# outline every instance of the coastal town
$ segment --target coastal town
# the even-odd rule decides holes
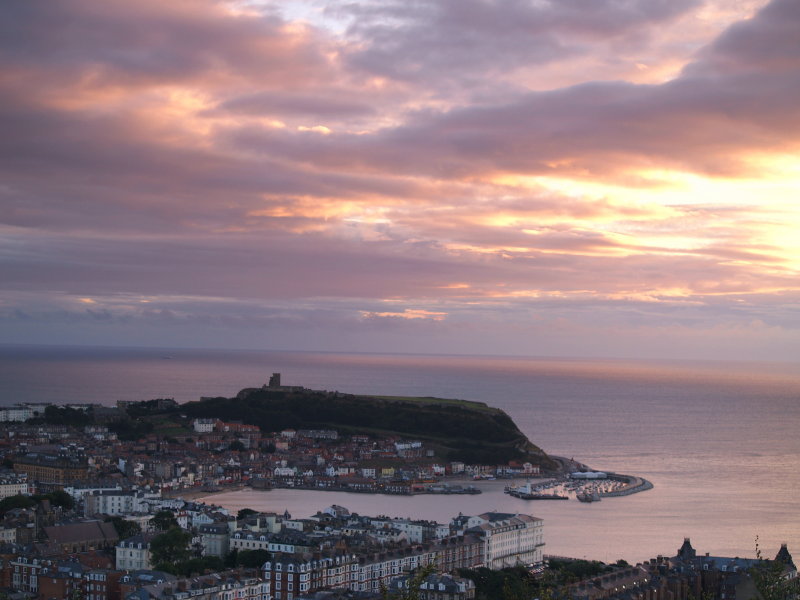
[[[448,522],[355,513],[334,503],[309,515],[246,508],[234,513],[209,501],[215,491],[245,487],[264,490],[283,488],[389,494],[480,494],[470,482],[487,479],[511,480],[505,491],[521,499],[577,499],[585,502],[649,489],[649,482],[637,477],[592,471],[573,461],[561,461],[562,472],[544,472],[540,465],[512,460],[502,465],[443,461],[423,439],[342,433],[333,429],[284,429],[268,432],[258,426],[215,418],[190,418],[171,398],[103,405],[18,404],[1,408],[0,460],[0,592],[9,598],[112,600],[247,599],[271,600],[415,598],[426,600],[467,600],[487,598],[536,598],[544,592],[572,600],[687,600],[691,597],[749,600],[761,566],[778,564],[781,580],[792,581],[797,573],[787,547],[781,547],[774,561],[698,556],[687,539],[676,555],[632,566],[622,560],[612,565],[546,554],[544,520],[530,514],[488,511],[477,514],[454,514]],[[503,578],[503,590],[492,590],[487,572]],[[166,410],[175,416],[163,422],[152,416]]]

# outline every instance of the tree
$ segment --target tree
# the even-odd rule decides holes
[[[521,565],[498,570],[493,570],[483,567],[476,569],[459,569],[458,574],[476,583],[476,600],[529,600],[535,597],[541,600],[551,600],[553,596],[552,590],[557,586],[555,572],[547,571],[538,578],[533,575],[526,567]]]
[[[72,496],[63,490],[57,489],[50,493],[46,496],[54,506],[60,506],[67,510],[73,509],[75,503]]]
[[[114,516],[106,519],[106,522],[111,522],[115,529],[120,539],[123,540],[138,534],[141,533],[141,527],[137,522],[130,521],[118,516]]]
[[[175,527],[179,528],[179,525],[173,513],[168,510],[161,510],[154,515],[150,521],[150,526],[155,529],[161,531],[166,531]]]
[[[188,533],[176,526],[155,537],[150,543],[151,562],[156,565],[156,569],[170,571],[176,563],[186,562],[192,557],[188,546],[192,536]]]
[[[436,563],[430,563],[412,572],[406,581],[406,585],[397,593],[390,593],[386,587],[382,585],[381,594],[383,600],[419,600],[420,596],[420,587],[428,577],[436,572]]]
[[[241,520],[251,515],[258,514],[257,511],[254,510],[250,508],[243,508],[238,511],[237,516],[237,520]]]
[[[225,566],[223,562],[219,557],[213,556],[207,556],[205,557],[193,558],[189,560],[169,565],[169,568],[161,569],[173,574],[187,577],[198,574],[202,574],[207,571],[211,571],[216,572],[224,570]]]
[[[238,553],[236,560],[236,565],[248,568],[256,568],[260,569],[264,564],[266,562],[271,559],[271,553],[266,550],[243,550]]]
[[[125,441],[135,441],[140,439],[153,431],[154,427],[152,422],[136,419],[138,420],[120,420],[112,422],[108,425],[109,430],[117,434],[120,440]]]
[[[0,500],[0,517],[10,510],[20,508],[31,508],[37,503],[33,498],[23,495],[16,495],[14,496],[10,496]]]
[[[785,575],[786,564],[779,560],[764,560],[757,536],[755,541],[756,551],[756,556],[761,562],[753,568],[752,574],[756,589],[761,600],[794,600],[800,591],[800,586],[797,580],[787,579]]]
[[[234,548],[224,557],[224,564],[226,568],[233,568],[238,566],[238,553],[239,553],[238,549]]]

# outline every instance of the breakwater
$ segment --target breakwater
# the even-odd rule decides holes
[[[643,478],[636,476],[625,475],[613,473],[609,473],[609,479],[627,484],[624,487],[610,491],[604,492],[600,492],[598,496],[605,497],[616,497],[625,496],[651,489],[654,487],[651,482]]]

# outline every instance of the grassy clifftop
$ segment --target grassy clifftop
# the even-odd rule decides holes
[[[553,467],[553,462],[542,450],[530,442],[506,413],[483,403],[426,397],[422,398],[333,394],[309,390],[279,391],[266,388],[245,389],[234,398],[211,398],[181,405],[180,411],[193,418],[219,418],[225,420],[237,420],[260,427],[264,431],[278,431],[286,428],[321,429],[335,429],[345,435],[364,433],[376,436],[394,435],[424,440],[437,451],[438,459],[459,460],[472,464],[503,464],[511,460],[529,461],[546,469]]]

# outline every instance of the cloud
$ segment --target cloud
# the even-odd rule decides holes
[[[674,18],[697,4],[695,0],[646,2],[642,1],[619,2],[614,0],[587,3],[569,1],[555,2],[472,0],[416,0],[412,2],[404,1],[353,3],[328,10],[346,14],[353,20],[347,35],[360,43],[344,55],[354,67],[391,78],[442,82],[454,79],[478,81],[483,77],[550,62],[590,52],[590,42],[635,33],[642,36],[642,29]]]
[[[371,116],[375,114],[376,110],[374,106],[351,98],[322,97],[318,95],[290,94],[271,91],[261,92],[235,98],[225,102],[219,107],[223,111],[251,114],[306,115],[324,119],[337,118],[343,116]]]
[[[792,0],[776,0],[746,23],[737,24],[686,67],[680,77],[662,84],[640,85],[623,82],[591,82],[558,90],[517,94],[501,104],[455,108],[441,112],[420,110],[399,127],[383,129],[370,136],[339,134],[311,147],[279,132],[240,132],[240,147],[253,151],[279,152],[300,161],[336,168],[385,170],[441,178],[483,177],[497,173],[517,173],[605,178],[657,166],[717,176],[737,176],[759,168],[747,164],[752,152],[791,152],[796,150],[800,119],[800,107],[792,100],[798,96],[798,57],[796,36],[797,10]]]
[[[286,342],[293,326],[306,332],[308,343],[328,344],[350,330],[349,344],[380,347],[380,336],[441,336],[441,348],[479,348],[488,335],[525,347],[521,330],[552,337],[563,326],[578,334],[612,328],[634,331],[763,323],[765,331],[794,329],[791,307],[797,290],[796,183],[791,178],[800,124],[796,2],[777,0],[713,38],[730,18],[746,16],[759,3],[749,2],[717,19],[718,3],[601,0],[595,3],[468,0],[358,2],[327,9],[349,26],[327,30],[324,19],[299,22],[282,2],[263,10],[222,2],[78,2],[16,3],[0,8],[0,129],[0,271],[3,321],[16,337],[37,323],[75,332],[90,324],[96,340],[176,328],[192,345],[219,338],[215,332],[271,331]],[[625,79],[640,51],[658,74]]]

